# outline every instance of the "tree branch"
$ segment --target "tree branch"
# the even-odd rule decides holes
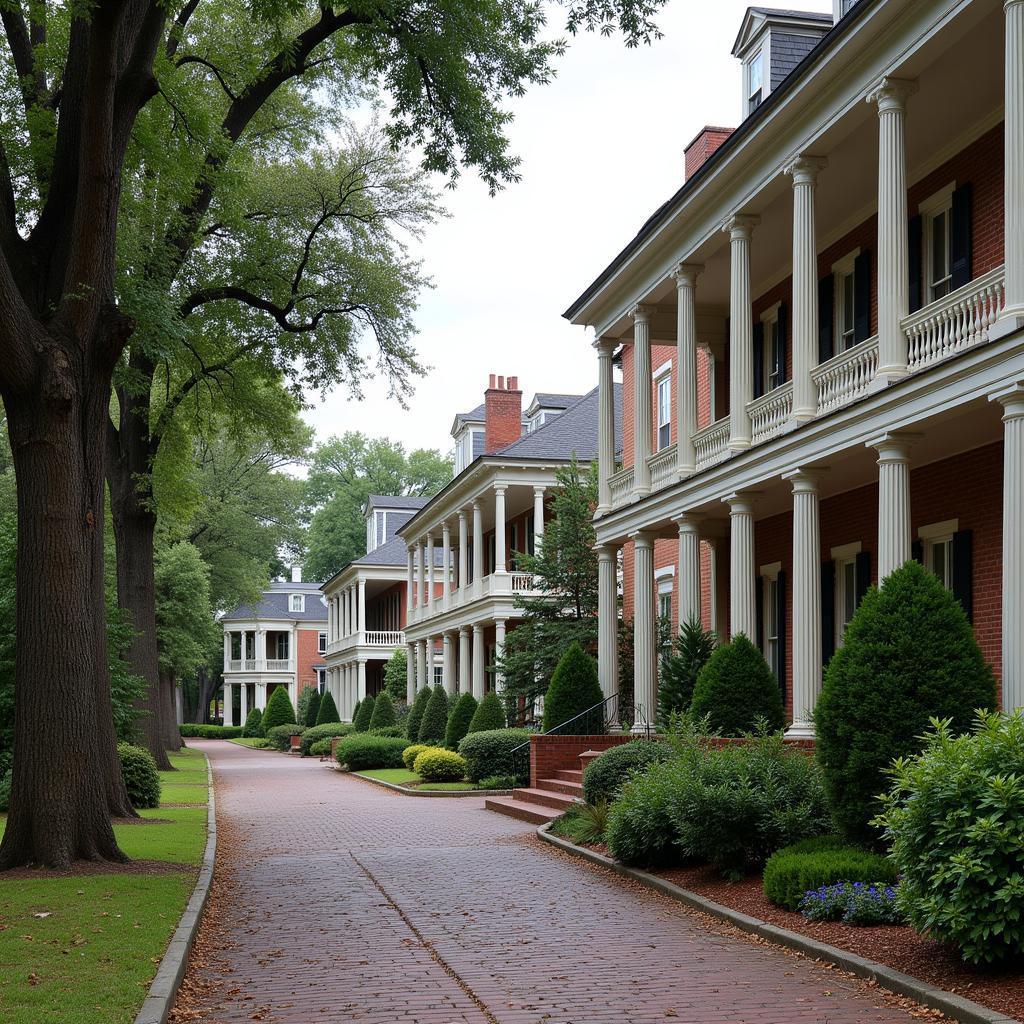
[[[294,301],[283,306],[256,295],[246,289],[234,286],[221,286],[201,290],[192,294],[179,306],[179,313],[183,318],[188,316],[198,308],[212,302],[228,300],[234,300],[270,315],[282,330],[289,333],[306,333],[315,330],[324,316],[352,313],[364,309],[363,304],[347,304],[337,307],[325,307],[320,309],[311,317],[297,323],[288,319],[294,308]]]
[[[188,22],[198,6],[200,0],[188,0],[176,18],[168,35],[165,52],[169,60],[174,58]]]
[[[198,64],[204,66],[210,70],[216,78],[226,95],[234,102],[238,98],[225,81],[219,69],[210,61],[197,55],[186,54],[179,58],[175,62],[176,66],[181,67],[188,64]]]

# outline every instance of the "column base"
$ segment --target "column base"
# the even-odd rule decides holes
[[[1014,310],[1009,312],[1004,310],[1002,315],[989,329],[989,341],[992,342],[1000,340],[1024,329],[1024,310]]]
[[[635,721],[630,730],[630,735],[639,735],[646,736],[648,732],[648,727],[641,723]]]
[[[731,451],[741,451],[749,449],[751,446],[751,440],[749,439],[737,438],[739,439],[730,439],[727,448]]]
[[[679,479],[685,479],[695,474],[696,472],[696,464],[686,464],[688,465],[677,466],[676,474]]]
[[[595,508],[595,518],[599,518],[610,513],[612,510],[612,505],[600,504]]]
[[[879,367],[873,379],[867,389],[867,393],[876,393],[901,380],[906,378],[909,374],[907,367]]]
[[[794,721],[790,727],[786,730],[784,735],[786,739],[809,740],[815,740],[815,730],[812,722],[798,721]]]
[[[650,487],[645,488],[641,487],[639,488],[634,488],[630,493],[630,501],[635,502],[641,500],[650,493]]]

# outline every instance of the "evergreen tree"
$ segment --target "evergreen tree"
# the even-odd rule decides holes
[[[599,707],[603,698],[598,678],[596,661],[584,652],[578,643],[574,643],[566,651],[559,662],[552,677],[544,703],[543,731],[547,731],[576,719],[585,712],[597,707],[597,711],[575,722],[567,728],[568,733],[603,733],[605,729],[603,709]]]
[[[296,724],[296,714],[289,697],[287,687],[283,686],[277,686],[270,695],[263,716],[262,723],[264,735],[272,728],[280,725],[291,724]]]
[[[315,725],[331,724],[340,722],[340,717],[333,697],[329,691],[324,691],[319,702]]]
[[[471,720],[467,734],[472,733],[506,728],[507,724],[506,713],[495,691],[491,689],[479,703]]]
[[[689,710],[698,675],[713,653],[717,643],[716,635],[710,631],[705,631],[699,617],[685,621],[669,652],[662,658],[658,694],[659,721],[662,726],[667,724],[672,714]]]
[[[351,721],[354,723],[358,715],[359,708],[362,702],[357,700],[352,710],[352,716]]]
[[[402,647],[397,649],[385,664],[384,669],[385,687],[395,704],[405,704],[407,696],[407,665],[408,661],[406,648]]]
[[[711,728],[727,736],[737,736],[755,729],[762,720],[771,731],[781,729],[784,724],[784,713],[779,684],[760,651],[744,634],[739,633],[727,644],[717,647],[698,676],[690,708],[695,718],[708,718]]]
[[[373,696],[367,695],[359,705],[358,713],[354,721],[355,732],[367,732],[373,715],[375,701]]]
[[[376,695],[372,714],[369,724],[370,730],[396,725],[396,718],[394,706],[390,695],[386,689]]]
[[[321,695],[315,688],[307,687],[304,692],[310,694],[306,702],[305,713],[301,724],[308,728],[316,725],[321,702]],[[301,715],[302,711],[297,709]]]
[[[315,689],[307,686],[300,689],[298,700],[296,704],[297,724],[303,725],[307,722],[309,704]],[[315,715],[313,721],[315,725]]]
[[[468,734],[470,726],[478,706],[477,702],[471,693],[464,693],[459,696],[450,712],[444,738],[444,747],[457,751],[459,742]]]
[[[424,709],[417,738],[420,743],[425,743],[435,746],[441,745],[444,739],[448,720],[448,709],[447,694],[442,685],[438,684],[433,689]]]
[[[418,742],[420,726],[425,709],[431,695],[430,687],[424,687],[417,692],[410,711],[407,722],[407,738],[413,743]]]
[[[259,738],[264,736],[262,724],[263,713],[259,708],[253,707],[248,713],[243,729],[243,736],[250,738]]]

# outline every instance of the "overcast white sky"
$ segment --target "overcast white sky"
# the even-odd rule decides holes
[[[351,401],[344,387],[315,404],[306,417],[321,440],[349,429],[392,438],[409,448],[434,447],[449,451],[452,416],[480,403],[489,373],[518,375],[526,404],[536,391],[584,393],[596,385],[596,359],[583,329],[569,324],[560,315],[683,180],[683,146],[706,124],[735,126],[740,111],[740,65],[730,52],[748,3],[743,0],[670,0],[658,19],[665,37],[649,47],[627,50],[619,37],[582,36],[573,41],[552,84],[534,89],[514,105],[515,119],[509,130],[513,150],[522,157],[522,181],[493,198],[467,172],[458,189],[442,196],[451,216],[429,231],[421,248],[426,270],[436,286],[423,294],[418,315],[418,350],[432,371],[419,381],[408,411],[386,400],[386,388],[379,380],[366,383],[364,401]],[[831,0],[800,0],[802,9],[831,11]],[[552,7],[549,21],[559,29],[564,23],[564,12]]]

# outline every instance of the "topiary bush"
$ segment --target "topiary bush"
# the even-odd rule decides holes
[[[321,697],[315,723],[317,726],[321,725],[339,723],[340,717],[333,697],[329,691],[325,691]]]
[[[260,709],[253,707],[248,713],[242,732],[242,737],[253,738],[260,738],[264,735],[262,723],[263,714]]]
[[[336,750],[336,759],[339,765],[345,765],[352,771],[380,768],[403,768],[402,752],[408,745],[405,739],[401,738],[380,737],[357,733],[343,738],[338,744]]]
[[[880,833],[870,823],[881,807],[877,795],[887,788],[886,772],[894,759],[918,753],[924,745],[923,737],[932,718],[949,719],[952,734],[969,731],[977,709],[992,710],[995,706],[996,687],[992,670],[985,662],[960,604],[934,575],[915,562],[909,562],[886,577],[880,589],[869,589],[846,629],[843,644],[831,659],[814,715],[816,727],[816,754],[823,771],[826,790],[836,823],[844,835],[859,842],[878,843]]]
[[[306,724],[308,716],[308,707],[313,694],[318,692],[315,687],[303,686],[299,691],[298,699],[296,703],[296,721],[300,724]],[[313,720],[310,725],[315,724],[315,715]]]
[[[269,738],[272,729],[281,725],[296,723],[296,713],[289,698],[287,688],[283,686],[278,686],[272,692],[267,702],[262,721],[264,735]]]
[[[500,729],[478,732],[471,732],[460,743],[458,751],[467,761],[466,777],[473,782],[478,782],[485,777],[495,775],[516,776],[519,785],[525,785],[529,778],[529,750],[513,765],[512,750],[529,741],[530,732],[522,729]]]
[[[330,756],[332,747],[332,739],[328,737],[318,740],[312,744],[309,752],[310,756],[314,756],[321,757]]]
[[[385,726],[378,728],[368,730],[367,735],[405,738],[405,730],[401,727],[396,725],[394,726]]]
[[[467,735],[479,732],[504,729],[507,725],[506,715],[501,703],[495,691],[492,690],[485,695],[478,705],[470,722]]]
[[[244,730],[242,726],[227,726],[210,724],[182,723],[179,727],[179,734],[184,738],[227,739],[242,737]]]
[[[291,737],[297,735],[301,735],[303,731],[302,727],[295,723],[285,723],[287,724],[272,727],[266,734],[266,738],[270,746],[274,749],[285,751],[291,750]]]
[[[691,768],[680,759],[660,764],[656,763],[633,774],[621,789],[609,812],[605,835],[609,850],[616,859],[626,864],[650,867],[678,864],[686,859],[670,811],[673,800],[682,788],[692,782]]]
[[[373,696],[367,695],[360,703],[359,708],[353,723],[355,727],[355,732],[367,732],[372,718],[375,704],[375,700]]]
[[[471,693],[462,693],[458,698],[451,710],[449,715],[444,737],[444,747],[453,750],[457,750],[459,743],[468,733],[478,705]]]
[[[690,707],[696,682],[700,672],[709,660],[717,645],[716,633],[704,630],[700,618],[693,618],[683,622],[668,654],[661,658],[658,686],[658,721],[665,727],[674,715],[685,713]]]
[[[583,775],[583,795],[586,802],[593,805],[603,800],[612,802],[623,785],[634,771],[645,768],[654,763],[663,763],[673,757],[673,751],[667,744],[648,740],[635,740],[612,748],[604,752],[587,766]]]
[[[300,749],[301,756],[309,756],[313,754],[313,746],[322,739],[329,739],[336,736],[346,736],[355,731],[351,723],[326,723],[303,730],[301,734]]]
[[[553,674],[544,699],[543,731],[547,732],[556,727],[565,725],[561,732],[565,734],[596,734],[605,732],[603,708],[590,715],[578,718],[584,713],[602,704],[603,696],[598,679],[597,665],[594,659],[586,654],[578,642],[574,642],[563,654]]]
[[[428,745],[416,743],[408,746],[403,750],[402,759],[405,766],[409,771],[413,771],[413,767],[416,757],[425,750],[430,749]]]
[[[320,693],[314,689],[310,691],[308,687],[306,692],[311,692],[306,702],[305,714],[301,716],[301,723],[307,728],[311,728],[317,724],[317,717],[322,699]]]
[[[155,808],[159,806],[161,786],[159,773],[154,759],[148,750],[125,743],[119,743],[117,749],[122,775],[132,808]]]
[[[891,771],[892,785],[876,823],[884,828],[884,837],[891,845],[891,856],[902,877],[897,899],[912,927],[934,939],[955,945],[965,961],[976,964],[1006,961],[1024,954],[1024,715],[1019,711],[1010,715],[984,714],[977,720],[973,735],[956,736],[950,723],[936,721],[919,754],[896,762]]]
[[[446,693],[442,685],[438,684],[433,689],[422,716],[418,737],[419,742],[439,746],[444,740],[448,717],[448,705]]]
[[[354,724],[354,722],[358,714],[358,712],[361,702],[357,700],[355,704],[352,709],[352,715],[351,720]]]
[[[413,744],[419,741],[419,731],[423,715],[432,694],[430,687],[425,687],[417,691],[406,724],[407,731],[406,735]]]
[[[375,730],[396,725],[394,705],[388,692],[384,690],[375,697],[372,715],[368,726],[370,730]]]
[[[436,747],[429,747],[419,753],[414,762],[413,771],[423,779],[430,782],[456,782],[465,778],[467,765],[466,760],[456,752]]]
[[[780,730],[784,724],[784,713],[779,684],[761,653],[742,632],[729,642],[718,647],[698,675],[690,711],[694,718],[707,720],[709,727],[725,736],[738,736],[756,729],[762,720],[768,730]]]

